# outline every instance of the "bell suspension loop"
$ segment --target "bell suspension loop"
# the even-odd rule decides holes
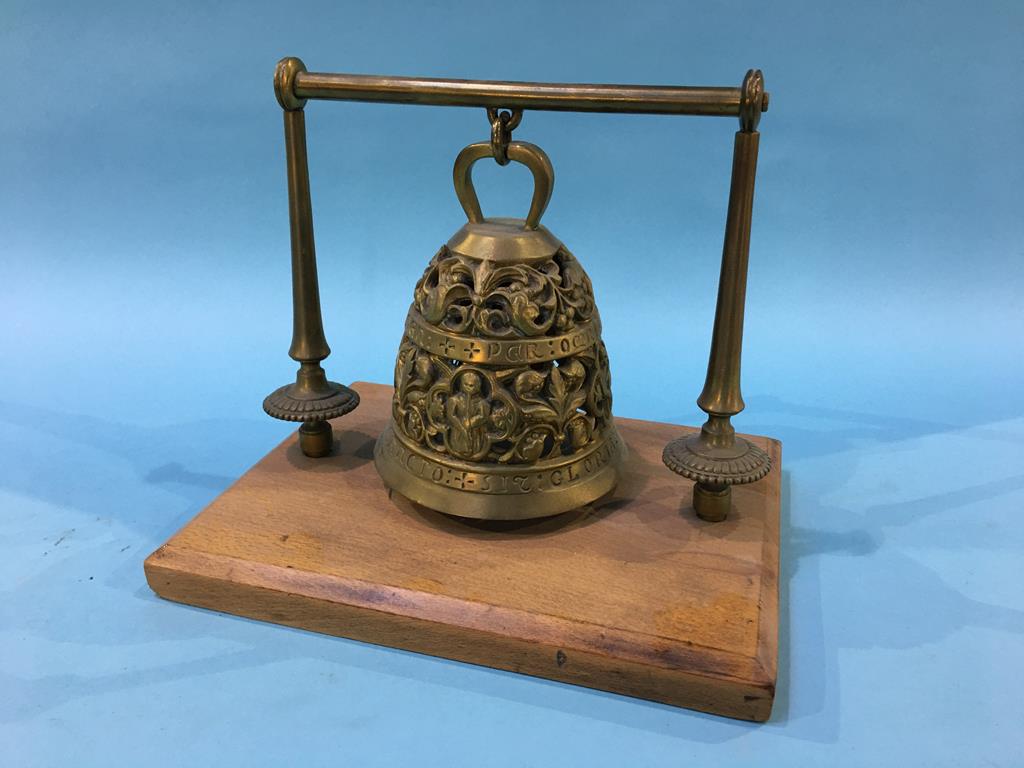
[[[491,142],[492,154],[495,160],[499,165],[504,166],[509,163],[508,148],[511,141],[512,132],[520,123],[522,119],[522,109],[517,109],[510,111],[504,110],[500,111],[496,108],[487,107],[487,116],[491,126]]]

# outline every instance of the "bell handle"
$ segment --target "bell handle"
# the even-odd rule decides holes
[[[514,141],[509,143],[507,150],[508,158],[521,163],[531,170],[534,178],[534,192],[531,204],[525,223],[525,230],[536,230],[550,200],[554,182],[554,171],[548,155],[539,147],[531,143]],[[472,179],[472,167],[478,160],[494,156],[491,142],[481,142],[468,145],[458,154],[453,171],[453,178],[456,195],[470,223],[481,223],[484,218]]]

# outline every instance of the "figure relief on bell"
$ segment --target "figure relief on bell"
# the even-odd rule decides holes
[[[556,455],[567,455],[586,447],[611,419],[610,377],[603,345],[572,357],[532,366],[492,371],[470,367],[420,351],[410,340],[405,338],[397,361],[393,410],[394,420],[408,438],[426,447],[462,459],[474,461],[485,459],[503,464],[528,463]]]
[[[481,458],[487,454],[491,442],[488,438],[488,429],[491,412],[491,408],[488,402],[481,394],[481,376],[472,370],[463,372],[452,380],[456,388],[448,398],[446,408],[447,434],[447,444],[453,455],[470,460]]]

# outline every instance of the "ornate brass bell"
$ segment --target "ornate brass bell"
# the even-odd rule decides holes
[[[375,467],[388,487],[427,507],[457,516],[496,520],[517,520],[549,516],[581,507],[610,492],[618,481],[625,450],[613,424],[609,367],[590,280],[572,254],[539,222],[551,196],[555,175],[548,156],[534,144],[507,141],[471,144],[458,155],[453,172],[456,193],[469,221],[437,252],[416,284],[396,362],[392,420],[375,446]],[[471,178],[472,165],[480,159],[493,156],[502,164],[512,159],[532,170],[535,188],[527,219],[484,218]]]

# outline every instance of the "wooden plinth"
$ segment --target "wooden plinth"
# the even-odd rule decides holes
[[[665,469],[659,457],[666,442],[692,428],[617,418],[619,431],[630,450],[625,479],[611,496],[581,511],[499,530],[450,518],[415,505],[383,487],[372,462],[374,442],[390,415],[390,386],[355,384],[363,401],[358,409],[335,422],[336,454],[318,460],[301,455],[294,433],[145,561],[146,576],[152,589],[164,598],[233,614],[479,664],[749,720],[767,720],[773,701],[777,661],[780,443],[767,438],[750,438],[773,456],[774,469],[763,481],[734,489],[734,509],[726,522],[708,523],[697,519],[690,508],[693,484]]]

